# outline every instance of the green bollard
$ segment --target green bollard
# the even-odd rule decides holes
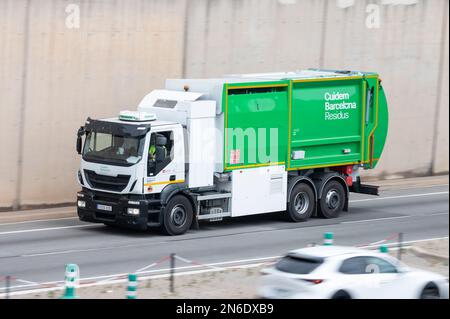
[[[326,232],[324,235],[324,241],[323,245],[328,246],[334,245],[333,244],[333,233],[331,232]]]
[[[127,296],[126,294],[127,299],[136,299],[137,297],[137,275],[135,274],[129,274],[128,277]]]
[[[67,264],[66,266],[65,279],[65,292],[61,299],[75,299],[79,298],[76,294],[75,289],[78,283],[79,277],[79,269],[78,265],[74,264]]]
[[[388,253],[388,246],[385,245],[381,245],[379,248],[380,252],[383,253]]]

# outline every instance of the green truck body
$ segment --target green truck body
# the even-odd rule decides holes
[[[291,79],[269,82],[258,82],[228,83],[224,85],[222,106],[224,114],[224,148],[224,171],[270,165],[285,165],[288,171],[293,170],[361,164],[367,169],[376,167],[385,144],[388,126],[388,112],[385,94],[378,75],[374,74],[328,78],[316,78],[297,80]],[[278,128],[277,138],[265,137],[266,143],[249,143],[249,139],[240,144],[230,131],[237,130],[264,130],[269,135],[272,128]],[[259,158],[253,154],[271,154],[270,158]],[[237,151],[240,155],[240,161],[232,160]],[[256,134],[256,139],[261,138],[261,134]],[[261,149],[252,149],[252,144]]]

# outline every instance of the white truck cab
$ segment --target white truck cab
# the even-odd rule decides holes
[[[79,129],[77,147],[78,151],[82,156],[78,179],[82,189],[78,194],[78,213],[81,220],[109,224],[115,224],[143,229],[152,226],[162,226],[166,232],[173,235],[183,233],[191,226],[198,197],[191,192],[200,190],[205,191],[213,190],[216,147],[215,113],[216,109],[215,101],[196,101],[203,94],[198,93],[155,90],[146,96],[140,104],[137,111],[121,111],[118,117],[96,120],[88,118],[84,126]],[[163,210],[176,193],[183,193],[184,197],[179,196],[166,221],[169,225],[162,225]],[[227,198],[230,194],[221,192],[213,194],[218,198]],[[215,209],[222,213],[225,209]],[[82,146],[82,139],[84,134],[85,140]],[[220,214],[210,218],[218,218]]]

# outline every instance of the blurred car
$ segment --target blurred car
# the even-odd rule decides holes
[[[421,298],[425,299],[448,298],[448,279],[438,274],[409,267],[387,253],[350,247],[336,246],[314,246],[290,252],[272,266],[262,270],[262,276],[258,294],[261,298],[276,299],[401,299]]]

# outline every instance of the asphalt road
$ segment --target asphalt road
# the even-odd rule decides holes
[[[63,280],[65,263],[75,263],[79,265],[82,278],[133,272],[172,253],[202,263],[212,263],[241,260],[280,255],[289,250],[302,247],[313,242],[322,243],[323,232],[334,232],[335,244],[350,245],[362,245],[378,241],[398,232],[403,232],[405,241],[449,236],[449,202],[448,185],[397,190],[389,190],[382,193],[380,197],[351,194],[350,210],[339,218],[330,220],[315,218],[303,223],[289,223],[280,218],[280,214],[270,214],[232,219],[220,222],[200,224],[200,230],[191,230],[187,234],[176,237],[163,236],[156,230],[141,232],[113,228],[99,224],[82,223],[75,218],[69,218],[4,224],[0,225],[0,276],[10,275],[23,280],[12,282],[18,290],[26,287],[26,281],[43,283]],[[153,269],[161,269],[169,267],[167,261]],[[0,281],[0,293],[4,291]],[[178,262],[177,266],[188,266]]]

